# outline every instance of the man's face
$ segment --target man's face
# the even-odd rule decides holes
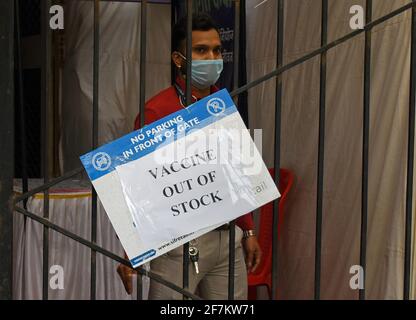
[[[213,60],[222,59],[221,49],[222,50],[220,37],[218,33],[215,29],[213,29],[206,31],[192,31],[192,60]],[[179,67],[185,68],[185,61],[182,57],[178,52],[172,52],[172,58],[176,66]],[[183,56],[186,56],[186,45],[184,40],[180,50]]]
[[[221,50],[221,41],[218,32],[214,29],[207,31],[192,31],[192,60],[211,60],[222,59]],[[185,53],[185,44],[184,43],[183,49]]]

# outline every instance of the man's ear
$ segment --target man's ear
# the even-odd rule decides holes
[[[178,52],[174,51],[171,56],[172,58],[172,60],[175,65],[178,69],[182,69],[180,68],[184,65],[183,61],[183,58],[181,56]]]

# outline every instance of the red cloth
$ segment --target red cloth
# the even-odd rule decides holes
[[[182,107],[178,96],[175,87],[171,86],[153,97],[145,104],[145,125],[149,124],[162,118],[181,109]],[[252,213],[249,213],[236,219],[236,224],[243,230],[249,230],[254,229],[254,224],[252,216]],[[178,77],[176,81],[183,91],[185,91],[185,84],[183,79]],[[140,129],[140,115],[138,115],[135,120],[135,130]],[[212,86],[211,89],[211,93],[218,91],[218,87]]]

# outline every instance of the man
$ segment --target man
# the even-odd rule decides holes
[[[228,291],[229,224],[224,225],[190,242],[199,252],[199,274],[195,270],[194,265],[190,262],[189,271],[189,290],[196,293],[205,299],[227,299]],[[221,51],[221,42],[218,28],[208,15],[199,14],[193,16],[192,35],[192,98],[194,102],[205,97],[218,90],[214,85],[220,76],[223,66]],[[179,72],[174,85],[162,91],[147,102],[145,108],[145,123],[148,124],[179,110],[186,107],[185,94],[186,58],[185,54],[186,38],[186,19],[181,19],[173,30],[173,47],[172,60]],[[237,219],[235,247],[235,299],[247,299],[247,273],[255,270],[260,263],[261,255],[261,250],[253,230],[254,226],[251,213]],[[183,247],[181,246],[151,261],[151,271],[181,286],[182,280]],[[156,282],[151,280],[150,286],[149,299],[182,299],[181,294]],[[120,264],[118,270],[127,291],[130,295],[132,288],[132,276],[135,270]],[[134,128],[139,129],[140,120],[137,116]]]

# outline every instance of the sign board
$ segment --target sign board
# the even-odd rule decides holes
[[[224,89],[166,117],[82,156],[81,160],[133,266],[136,267],[201,235],[227,222],[252,211],[280,196],[279,192],[264,163],[228,92]]]

